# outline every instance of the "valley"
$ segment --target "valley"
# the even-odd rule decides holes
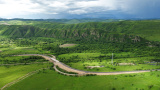
[[[160,20],[150,20],[130,21],[130,20],[106,22],[87,22],[71,24],[67,22],[63,22],[37,21],[9,20],[11,21],[0,21],[1,25],[0,26],[0,87],[3,90],[2,86],[3,87],[7,84],[16,80],[31,72],[36,71],[34,74],[4,89],[11,90],[15,90],[16,88],[26,90],[30,90],[41,89],[39,90],[72,89],[80,90],[82,89],[86,90],[91,89],[95,90],[99,89],[116,90],[125,89],[138,90],[142,90],[151,89],[156,90],[160,89],[160,76],[160,25]],[[71,74],[76,74],[77,72],[73,70],[83,71],[79,74],[87,73],[83,76],[79,75],[71,76],[62,75],[54,70],[55,67],[61,72]],[[59,60],[59,64],[55,62],[51,62],[51,57]],[[75,69],[70,71],[67,67],[72,67],[69,69]],[[101,73],[106,72],[108,73]],[[70,83],[63,83],[68,82]]]

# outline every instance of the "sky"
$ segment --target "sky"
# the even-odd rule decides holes
[[[156,18],[160,18],[160,0],[0,0],[0,18],[8,18],[8,19],[12,18],[16,18],[35,19],[70,19],[77,18],[75,19],[88,18],[95,18],[114,19],[129,19],[136,18],[145,19]]]

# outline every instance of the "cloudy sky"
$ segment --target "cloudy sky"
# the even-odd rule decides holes
[[[3,18],[24,18],[29,19],[27,18],[34,19],[47,19],[54,18],[58,19],[63,18],[69,18],[67,19],[74,18],[110,18],[119,19],[138,18],[160,18],[160,0],[0,0],[0,17]]]

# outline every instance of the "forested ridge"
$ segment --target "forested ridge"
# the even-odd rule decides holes
[[[63,24],[59,23],[41,22],[35,22],[31,25],[2,25],[0,26],[1,30],[1,35],[9,36],[10,37],[14,38],[41,37],[46,37],[61,38],[77,40],[83,40],[81,39],[89,40],[106,41],[123,42],[127,41],[132,42],[137,42],[147,40],[155,41],[159,41],[160,40],[159,36],[160,30],[160,22],[159,20],[155,21],[149,20],[151,21],[130,21],[112,22],[108,23],[100,22],[94,22],[75,24]]]
[[[27,21],[13,22],[17,24],[11,25],[0,25],[0,33],[2,36],[6,36],[12,39],[14,39],[14,42],[19,46],[35,46],[33,47],[38,48],[42,51],[43,50],[51,51],[53,53],[57,54],[57,55],[66,53],[83,52],[99,52],[103,53],[120,52],[132,52],[137,54],[138,55],[149,56],[147,55],[153,56],[157,56],[159,53],[159,49],[160,43],[159,45],[160,37],[160,21],[158,20],[144,20],[142,21],[128,21],[112,22],[108,23],[102,22],[94,22],[75,24],[67,24],[39,21]],[[80,44],[76,47],[70,48],[63,48],[59,47],[60,44],[64,44],[67,43],[71,43]],[[23,23],[25,25],[20,25]],[[148,51],[152,51],[153,52],[148,52]]]

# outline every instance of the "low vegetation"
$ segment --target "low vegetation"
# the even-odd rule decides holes
[[[160,73],[160,72],[150,72],[146,73],[130,74],[119,75],[103,76],[93,76],[86,77],[88,76],[78,77],[71,77],[57,74],[57,72],[49,70],[46,70],[46,73],[42,73],[36,74],[31,77],[24,80],[8,88],[8,90],[14,90],[18,88],[18,89],[29,90],[40,89],[59,90],[70,89],[74,90],[74,89],[93,90],[101,89],[110,90],[118,90],[124,89],[129,90],[143,90],[141,89],[147,90],[149,89],[156,90],[160,89],[159,83]]]
[[[145,70],[156,69],[160,69],[160,64],[156,62],[155,62],[154,58],[156,57],[136,57],[132,54],[134,53],[114,53],[114,61],[112,66],[111,59],[111,53],[107,54],[95,53],[73,53],[71,54],[63,54],[58,56],[58,59],[61,61],[74,68],[87,71],[105,72],[109,72],[124,71],[128,71]],[[99,68],[95,68],[91,69],[92,68],[87,68],[87,66],[100,66]],[[120,65],[124,63],[127,64],[128,62],[128,65]]]
[[[47,63],[43,63],[45,64],[41,63],[39,64],[35,64],[25,65],[21,65],[9,66],[11,65],[0,66],[0,80],[1,80],[0,84],[0,88],[1,88],[8,83],[9,83],[23,76],[28,73],[42,68],[46,68],[51,66],[53,64]]]
[[[113,22],[108,23],[104,22],[91,22],[75,24],[64,24],[70,21],[65,21],[62,23],[55,23],[58,22],[63,22],[61,21],[49,21],[47,22],[42,20],[38,21],[31,20],[27,21],[20,20],[15,20],[13,21],[1,21],[0,30],[0,80],[3,82],[0,82],[0,88],[6,84],[13,81],[22,76],[28,73],[41,68],[48,68],[51,70],[46,70],[44,69],[31,77],[29,77],[18,83],[8,88],[8,90],[22,89],[25,90],[45,89],[50,90],[54,89],[58,90],[69,89],[78,89],[91,90],[89,89],[98,90],[96,89],[115,90],[127,89],[136,90],[143,90],[151,89],[156,90],[160,89],[159,84],[159,78],[160,74],[158,70],[155,71],[155,69],[160,69],[160,29],[160,20],[153,20],[131,21],[121,21],[117,20]],[[58,74],[52,70],[53,64],[48,63],[44,58],[37,56],[15,56],[23,54],[36,54],[55,55],[58,60],[64,63],[73,68],[87,71],[102,72],[130,71],[141,70],[150,70],[151,72],[146,73],[130,74],[110,76],[97,76],[89,74],[85,76],[81,77],[70,77]],[[74,74],[76,73],[64,71],[62,68],[56,67],[61,71],[67,73]],[[113,52],[113,63],[111,62],[112,54]],[[74,20],[70,22],[77,22],[77,20]],[[90,66],[95,68],[86,68]]]

